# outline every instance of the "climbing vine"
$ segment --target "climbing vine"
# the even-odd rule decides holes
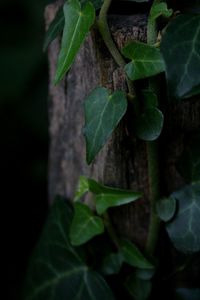
[[[148,161],[150,216],[150,222],[146,248],[141,251],[130,241],[117,236],[109,215],[109,208],[124,205],[141,199],[144,191],[131,191],[105,186],[89,178],[81,176],[72,204],[58,196],[52,207],[42,235],[30,264],[25,293],[25,299],[42,300],[50,299],[57,300],[72,299],[91,300],[122,299],[118,292],[123,293],[123,299],[150,300],[152,288],[155,289],[155,277],[159,263],[155,253],[161,225],[163,225],[173,245],[179,252],[190,256],[200,250],[200,133],[192,135],[177,164],[177,169],[185,179],[187,185],[169,195],[162,195],[160,189],[160,170],[158,154],[158,141],[165,124],[165,111],[162,111],[162,103],[160,87],[158,80],[159,75],[167,82],[161,86],[166,86],[167,103],[182,101],[200,94],[200,19],[199,10],[173,11],[169,5],[170,1],[154,0],[150,9],[147,26],[147,43],[132,40],[120,51],[114,43],[107,21],[107,16],[112,0],[68,0],[58,12],[47,33],[44,45],[45,50],[58,35],[62,33],[61,49],[58,59],[55,84],[59,83],[70,69],[79,50],[92,26],[97,26],[103,40],[115,62],[125,72],[127,91],[110,91],[105,87],[96,87],[84,101],[85,124],[83,131],[86,142],[86,162],[91,164],[126,113],[130,101],[134,109],[134,133],[137,138],[146,141]],[[175,291],[177,299],[200,299],[200,289],[181,289]],[[82,201],[86,193],[91,193],[92,208]],[[145,88],[138,91],[137,85],[142,79],[145,83]]]

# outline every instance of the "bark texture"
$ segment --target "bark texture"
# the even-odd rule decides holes
[[[106,48],[97,30],[93,28],[92,32],[85,41],[78,54],[71,70],[62,83],[55,87],[52,82],[55,74],[57,57],[60,46],[60,38],[56,39],[51,45],[49,49],[50,83],[49,115],[50,125],[50,130],[49,179],[49,195],[51,203],[57,193],[72,199],[76,188],[79,176],[84,175],[111,186],[130,189],[143,192],[145,197],[135,203],[111,210],[112,218],[119,234],[130,238],[140,246],[144,248],[149,220],[148,185],[146,150],[145,143],[134,138],[129,130],[132,119],[131,108],[106,145],[99,154],[92,165],[88,166],[85,161],[85,144],[81,129],[84,125],[83,106],[84,99],[96,86],[104,86],[112,90],[121,89],[126,90],[125,78],[122,71],[116,65]],[[166,128],[162,138],[161,166],[163,191],[169,193],[183,184],[183,180],[178,174],[175,168],[177,157],[182,150],[184,137],[187,133],[200,127],[200,102],[195,100],[191,103],[186,101],[177,105],[169,106],[167,114]],[[120,49],[127,41],[134,40],[146,41],[146,32],[147,14],[142,14],[123,16],[109,16],[109,21],[114,40]],[[51,21],[57,9],[62,1],[52,5],[48,6],[46,10],[47,25]]]

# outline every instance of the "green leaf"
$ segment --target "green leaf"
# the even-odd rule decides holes
[[[136,269],[135,274],[137,277],[143,280],[148,280],[152,279],[152,278],[155,274],[155,269]]]
[[[150,293],[151,293],[152,285],[151,281],[145,280],[143,280],[134,275],[130,275],[125,283],[125,286],[129,293],[134,299],[135,300],[145,300],[149,299]]]
[[[167,4],[164,2],[160,2],[162,3],[155,3],[152,7],[150,11],[150,17],[149,15],[150,20],[156,20],[158,17],[163,16],[168,18],[173,14],[173,10],[172,9],[168,9]]]
[[[103,0],[91,0],[90,2],[93,4],[96,10],[100,9],[103,3]],[[80,3],[83,4],[88,2],[88,0],[81,0]]]
[[[199,74],[200,66],[200,49],[199,45],[200,41],[200,19],[199,15],[190,15],[181,15],[174,19],[167,28],[162,40],[161,45],[161,50],[166,66],[166,77],[168,82],[169,92],[172,97],[177,98],[187,98],[195,95],[200,93],[200,78]]]
[[[84,194],[90,190],[89,185],[89,179],[83,176],[80,176],[79,179],[78,185],[76,191],[74,199],[74,202],[79,201]]]
[[[146,109],[141,115],[137,116],[137,118],[135,124],[135,128],[137,136],[141,139],[147,141],[152,141],[157,139],[161,133],[163,126],[164,121],[164,117],[162,113],[158,108],[152,107],[153,108]]]
[[[59,55],[57,68],[55,80],[55,85],[63,78],[65,74],[70,68],[81,45],[85,39],[87,34],[95,19],[95,10],[93,5],[89,2],[85,3],[82,8],[78,0],[70,0],[64,4],[64,9],[65,23],[62,40],[61,46],[61,50]]]
[[[49,45],[63,30],[65,22],[64,14],[63,9],[63,7],[61,7],[58,11],[54,19],[50,25],[48,31],[46,32],[43,49],[46,51]]]
[[[110,95],[107,89],[102,87],[99,87],[92,92],[87,98],[84,105],[85,111],[85,125],[84,132],[86,139],[86,149],[87,163],[90,164],[93,160],[97,154],[104,145],[124,115],[126,111],[127,107],[127,101],[125,96],[123,92],[117,91]]]
[[[196,252],[200,250],[200,236],[199,232],[200,224],[200,182],[195,184],[189,185],[171,195],[173,198],[177,199],[178,211],[175,218],[170,222],[166,224],[166,229],[171,240],[176,248],[180,251],[186,253],[191,253]]]
[[[145,78],[153,76],[162,72],[165,70],[165,66],[159,49],[153,46],[148,45],[144,43],[133,41],[123,48],[122,51],[123,54],[126,58],[131,59],[131,62],[126,65],[125,68],[128,77],[132,80],[136,80]]]
[[[84,262],[80,253],[80,249],[72,247],[69,240],[69,229],[72,218],[73,211],[69,203],[64,202],[62,199],[57,199],[52,207],[43,232],[31,261],[26,278],[26,281],[24,297],[25,300],[41,300],[45,299],[58,300],[75,299],[80,300],[84,299],[91,300],[100,300],[104,299],[109,300],[113,300],[114,298],[110,289],[100,275],[90,270]]]
[[[200,289],[198,288],[180,288],[176,289],[176,296],[175,300],[199,300],[200,298]]]
[[[144,269],[154,269],[154,266],[149,262],[135,245],[129,241],[124,240],[124,241],[121,242],[121,246],[120,248],[125,262],[130,265],[137,268]]]
[[[144,105],[145,109],[148,109],[158,107],[158,98],[157,96],[152,90],[148,89],[146,90],[142,90],[142,94],[144,99]]]
[[[123,193],[121,193],[117,194],[116,191],[113,193],[105,193],[99,194],[95,197],[96,209],[98,214],[100,215],[104,213],[108,208],[113,207],[124,205],[132,202],[142,197],[141,193],[126,191]]]
[[[88,206],[82,203],[76,202],[74,205],[74,209],[75,211],[70,230],[70,238],[72,245],[77,246],[85,243],[95,236],[103,233],[104,231],[104,226],[103,222],[101,218],[95,216]]]
[[[104,275],[109,275],[118,274],[121,268],[123,262],[123,258],[120,252],[116,253],[111,253],[107,256],[105,257],[103,261],[101,270]]]
[[[176,199],[171,197],[167,198],[164,198],[157,202],[156,207],[157,213],[160,219],[166,222],[170,220],[174,217],[176,209]]]
[[[199,182],[200,180],[200,154],[199,156],[200,150],[200,134],[198,133],[187,138],[187,142],[185,146],[185,148],[178,162],[177,167],[178,170],[183,177],[189,182]]]

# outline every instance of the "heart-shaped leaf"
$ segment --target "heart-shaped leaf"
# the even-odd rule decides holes
[[[61,7],[58,11],[54,19],[50,25],[48,31],[46,32],[43,49],[46,51],[49,45],[63,30],[65,22],[64,14],[63,9],[63,7]]]
[[[169,17],[173,14],[173,10],[172,9],[168,9],[167,4],[164,2],[160,2],[162,3],[156,3],[153,5],[152,6],[150,12],[150,17],[149,15],[150,20],[156,20],[158,17],[163,16],[168,18]]]
[[[142,269],[154,269],[154,266],[149,262],[135,245],[129,241],[125,240],[123,240],[120,245],[121,245],[120,249],[123,256],[125,262],[134,267]]]
[[[130,43],[122,49],[122,52],[125,57],[131,59],[131,62],[126,65],[125,68],[128,77],[132,80],[136,80],[145,78],[153,76],[162,72],[166,69],[165,68],[164,62],[159,49],[153,46],[151,46],[147,44],[135,41]]]
[[[164,198],[157,202],[156,207],[156,208],[158,215],[162,221],[166,222],[172,219],[175,213],[176,209],[176,199],[171,197],[167,198]]]
[[[178,203],[178,210],[175,218],[170,222],[166,224],[166,227],[168,234],[174,245],[178,250],[185,253],[189,253],[196,252],[200,250],[200,236],[199,232],[200,224],[200,182],[195,184],[189,185],[178,191],[172,194],[172,198],[177,199]]]
[[[158,108],[152,107],[153,108],[146,109],[141,115],[137,116],[137,118],[135,124],[135,128],[137,136],[141,139],[147,141],[152,141],[157,139],[161,133],[163,126],[164,121],[164,117],[162,113]]]
[[[89,179],[84,176],[80,176],[79,179],[78,185],[76,191],[74,199],[74,202],[79,201],[82,196],[87,192],[90,190],[89,185],[89,180],[91,179]]]
[[[102,219],[98,217],[96,217],[88,206],[82,203],[76,202],[74,205],[74,209],[75,211],[70,230],[70,238],[72,245],[77,246],[85,243],[89,240],[95,236],[100,234],[104,232],[104,225]]]
[[[195,95],[200,93],[200,78],[199,74],[200,66],[200,49],[199,45],[200,41],[200,19],[199,15],[193,15],[187,14],[185,15],[181,15],[174,19],[168,27],[163,37],[161,44],[161,52],[162,52],[166,67],[166,78],[167,78],[170,95],[175,98],[187,98]]]
[[[104,299],[109,300],[114,300],[111,290],[101,276],[88,268],[88,267],[84,262],[80,253],[80,249],[72,247],[69,240],[69,229],[72,218],[72,207],[61,199],[57,199],[54,204],[45,226],[44,230],[31,261],[26,278],[25,292],[23,300],[34,300],[45,299],[58,300],[75,299],[80,300],[84,299],[91,300],[100,300]]]
[[[128,277],[125,283],[125,286],[130,295],[132,296],[134,300],[145,300],[149,299],[150,293],[151,293],[152,285],[151,281],[147,280],[143,280],[139,278],[134,274]]]
[[[55,84],[57,84],[64,76],[71,66],[73,62],[78,51],[95,19],[95,10],[93,5],[89,2],[85,3],[82,8],[78,0],[68,0],[64,5],[64,9],[65,23],[62,40],[61,46],[61,50],[59,55],[57,69],[55,79]]]
[[[104,213],[108,208],[113,207],[119,206],[130,203],[142,197],[142,194],[140,193],[132,192],[128,191],[124,191],[124,193],[119,193],[118,195],[115,191],[115,193],[105,193],[99,194],[95,197],[96,209],[98,214],[100,215]]]
[[[85,125],[84,132],[86,139],[86,149],[87,163],[90,164],[100,150],[104,145],[109,137],[120,121],[124,115],[126,111],[127,107],[127,101],[125,96],[123,92],[117,91],[110,95],[107,89],[102,87],[99,87],[92,92],[87,98],[84,105],[85,111]]]

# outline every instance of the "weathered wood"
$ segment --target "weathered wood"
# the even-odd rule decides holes
[[[137,202],[111,211],[113,221],[118,231],[122,235],[130,238],[143,248],[146,240],[149,218],[148,185],[146,149],[145,143],[134,138],[127,128],[132,121],[131,109],[95,160],[91,166],[87,166],[85,159],[85,144],[82,132],[82,128],[84,124],[83,107],[84,98],[97,86],[105,86],[112,90],[121,89],[126,90],[125,78],[123,72],[118,68],[108,52],[97,30],[93,28],[92,33],[88,36],[77,57],[70,72],[61,83],[56,87],[52,84],[55,73],[57,56],[60,46],[60,40],[56,39],[49,48],[50,82],[50,139],[51,137],[49,160],[49,196],[51,202],[56,194],[61,194],[72,200],[76,188],[78,179],[80,175],[88,176],[109,185],[143,192],[145,197]],[[183,105],[179,104],[169,107],[169,116],[166,121],[167,126],[162,139],[161,163],[163,167],[162,176],[163,193],[169,193],[183,184],[183,180],[178,174],[175,168],[176,159],[183,147],[183,140],[185,133],[199,127],[200,113],[199,102],[190,103],[186,100]],[[144,41],[146,37],[146,28],[147,16],[143,14],[128,16],[109,16],[109,24],[115,41],[120,49],[128,41],[134,39]],[[61,2],[47,7],[46,14],[47,24],[50,20]]]

